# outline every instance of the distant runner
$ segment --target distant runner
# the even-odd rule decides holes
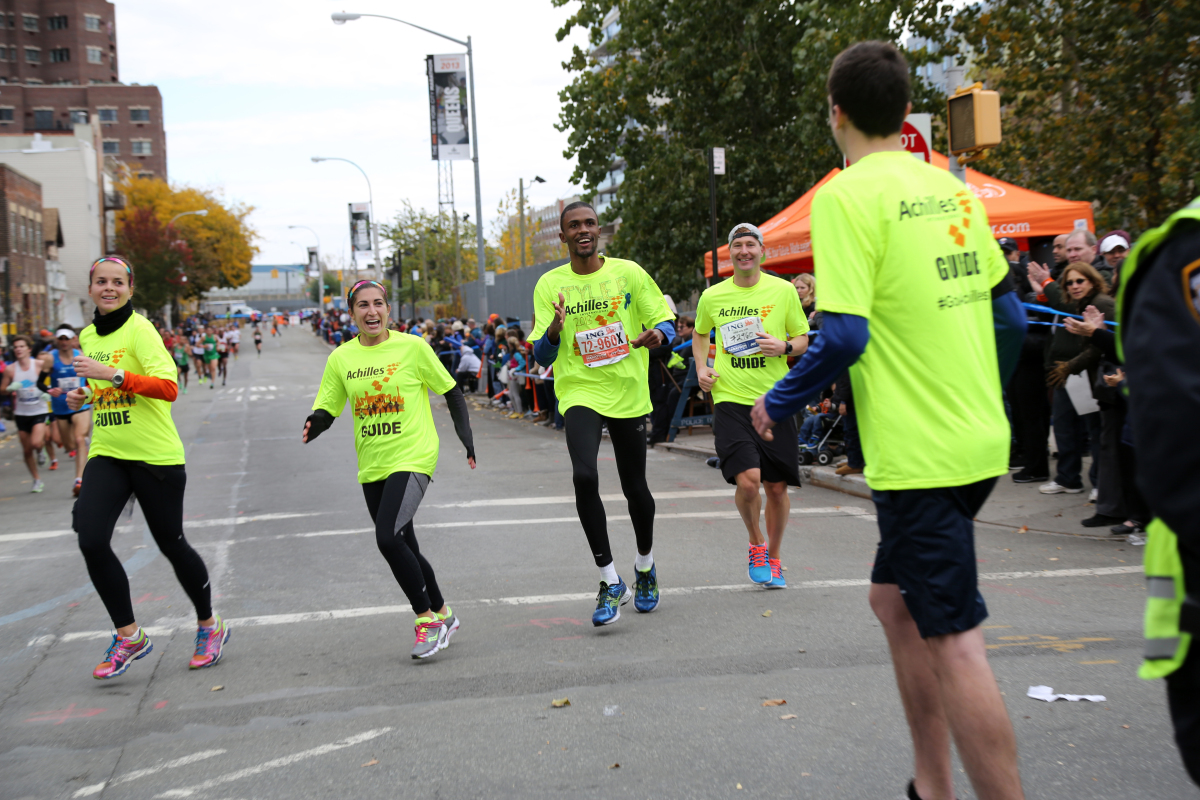
[[[229,354],[229,350],[227,336],[227,331],[223,330],[216,334],[217,368],[218,373],[221,377],[222,385],[226,385],[227,375],[227,359]]]
[[[704,290],[697,308],[692,347],[700,388],[713,394],[715,446],[724,479],[737,487],[734,500],[749,534],[748,579],[769,589],[787,589],[780,556],[782,540],[791,513],[787,486],[800,486],[798,439],[793,415],[779,422],[772,441],[764,439],[755,431],[749,415],[754,402],[788,372],[787,357],[801,355],[807,350],[809,326],[795,288],[787,281],[762,273],[760,265],[764,255],[762,235],[756,226],[746,223],[735,226],[729,235],[729,246],[735,275]],[[709,331],[717,330],[715,368],[708,367]],[[767,538],[760,531],[761,487],[765,489]]]
[[[554,363],[555,389],[565,424],[567,444],[572,464],[577,511],[601,577],[593,623],[597,627],[615,622],[620,616],[619,607],[633,598],[638,612],[651,612],[658,606],[660,594],[652,551],[655,504],[646,481],[646,447],[645,419],[651,408],[648,379],[648,347],[665,344],[674,337],[673,316],[654,280],[635,262],[603,256],[599,251],[599,225],[594,207],[584,202],[572,202],[560,214],[560,240],[567,245],[571,261],[541,276],[534,291],[535,326],[532,335],[537,363],[546,366]],[[616,571],[609,540],[605,510],[599,494],[598,453],[603,427],[607,426],[637,542],[633,592]],[[560,347],[565,338],[570,348]]]
[[[172,354],[177,370],[177,381],[182,387],[182,393],[186,395],[188,388],[188,379],[190,368],[188,354],[188,346],[186,340],[181,336],[176,336],[173,341]]]
[[[68,407],[66,394],[72,390],[87,385],[86,379],[77,375],[73,365],[74,358],[82,353],[76,346],[76,333],[73,327],[63,325],[55,332],[56,349],[42,358],[43,362],[49,369],[50,387],[48,393],[52,398],[52,412],[63,449],[73,451],[76,465],[73,493],[77,497],[80,492],[83,472],[88,458],[88,438],[91,431],[92,417],[89,404],[85,404],[78,410],[72,410]]]
[[[209,381],[210,390],[215,388],[215,384],[217,371],[217,363],[219,356],[217,350],[217,337],[213,328],[209,326],[204,329],[204,334],[201,340],[204,354],[204,368]]]
[[[447,646],[461,623],[442,597],[432,567],[419,549],[412,522],[438,462],[439,442],[428,399],[429,389],[443,395],[471,469],[477,467],[465,397],[424,340],[387,329],[390,308],[382,284],[367,280],[356,283],[346,296],[361,335],[329,354],[316,401],[301,434],[306,444],[326,430],[350,400],[359,477],[370,514],[375,523],[377,544],[416,615],[412,659],[428,658]]]
[[[229,345],[229,349],[233,356],[235,361],[238,360],[240,339],[240,326],[235,322],[226,332],[226,338]]]
[[[11,391],[14,396],[14,415],[25,463],[33,479],[31,492],[40,493],[45,489],[38,470],[39,460],[45,461],[41,452],[48,439],[48,431],[46,423],[48,412],[43,390],[37,386],[45,365],[32,356],[31,342],[25,335],[18,335],[10,341],[16,360],[5,368],[0,381],[0,392]]]
[[[253,339],[258,356],[261,356],[261,350],[263,338],[263,335],[257,323],[256,322],[253,333]]]
[[[132,311],[133,274],[127,260],[108,255],[91,266],[88,291],[96,307],[93,323],[80,334],[81,354],[73,359],[76,374],[89,380],[89,387],[70,390],[67,396],[68,408],[79,411],[90,398],[94,407],[95,433],[81,491],[73,512],[74,526],[90,578],[107,609],[116,632],[102,662],[92,671],[95,679],[115,678],[153,650],[150,638],[138,625],[133,612],[128,575],[110,545],[115,525],[130,496],[136,496],[159,551],[166,557],[197,612],[198,628],[190,669],[211,667],[220,660],[230,629],[212,610],[209,577],[203,560],[184,538],[183,505],[186,480],[184,448],[170,414],[170,404],[177,398],[176,369],[152,323]]]

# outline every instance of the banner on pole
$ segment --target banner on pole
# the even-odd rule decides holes
[[[352,251],[359,251],[366,252],[371,250],[369,223],[369,203],[350,203],[349,206],[351,243]]]
[[[467,77],[466,54],[461,54],[427,55],[427,74],[429,91],[431,136],[431,154],[433,160],[471,160],[471,149],[468,124]]]

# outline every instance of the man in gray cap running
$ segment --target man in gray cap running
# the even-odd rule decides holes
[[[764,255],[762,234],[753,224],[741,223],[729,233],[729,249],[734,268],[733,278],[706,288],[699,301],[692,344],[699,385],[713,396],[715,445],[725,481],[736,486],[735,502],[748,532],[748,579],[771,590],[786,588],[780,560],[781,543],[790,512],[787,486],[800,486],[797,434],[793,417],[778,423],[780,429],[771,441],[764,440],[754,429],[749,413],[756,400],[788,372],[787,356],[798,356],[807,350],[809,326],[793,284],[760,270]],[[760,528],[760,486],[766,490],[766,538]],[[715,330],[713,367],[707,366],[710,351],[709,332]]]

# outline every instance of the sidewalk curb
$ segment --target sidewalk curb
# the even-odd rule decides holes
[[[819,466],[801,466],[800,471],[803,478],[813,485],[837,491],[868,500],[872,500],[872,493],[861,474],[843,476],[837,475],[834,468]]]
[[[706,460],[717,455],[714,449],[706,447],[687,444],[677,441],[673,442],[661,442],[655,443],[652,447],[656,449]]]

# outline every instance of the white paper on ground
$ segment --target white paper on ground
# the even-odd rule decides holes
[[[1099,406],[1092,393],[1090,382],[1085,372],[1068,376],[1065,384],[1065,388],[1077,414],[1083,415],[1099,411]]]
[[[1064,699],[1073,702],[1084,700],[1095,702],[1105,702],[1107,697],[1100,695],[1080,695],[1056,693],[1051,687],[1042,685],[1030,686],[1027,692],[1027,696],[1036,699],[1048,702],[1052,702],[1059,699]]]

